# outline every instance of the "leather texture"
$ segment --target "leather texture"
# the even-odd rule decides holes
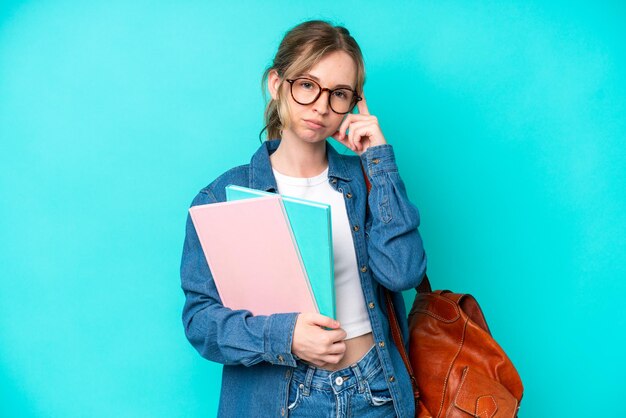
[[[505,352],[492,337],[481,309],[474,297],[467,294],[458,294],[445,290],[431,292],[418,289],[409,317],[409,349],[410,367],[417,385],[414,391],[416,395],[416,417],[421,418],[465,418],[469,417],[486,418],[516,418],[523,394],[523,386],[520,376]],[[399,342],[398,335],[394,335],[394,341]]]

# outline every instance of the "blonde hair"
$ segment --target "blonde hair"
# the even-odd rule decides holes
[[[341,26],[334,26],[328,22],[319,20],[312,20],[301,23],[287,32],[280,44],[271,66],[266,69],[262,78],[262,85],[264,96],[266,96],[268,74],[275,69],[281,79],[277,99],[270,99],[266,106],[265,113],[265,126],[258,135],[260,140],[264,131],[267,130],[267,140],[281,138],[281,129],[289,127],[290,123],[288,109],[289,105],[282,87],[284,80],[301,74],[307,71],[328,54],[338,51],[346,52],[354,60],[357,69],[356,80],[356,90],[361,94],[365,80],[365,71],[363,57],[359,46],[346,28]]]

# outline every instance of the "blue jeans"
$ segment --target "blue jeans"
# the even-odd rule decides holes
[[[356,363],[343,369],[332,371],[318,368],[302,361],[298,361],[297,367],[294,372],[289,390],[288,413],[289,417],[337,418],[342,417],[396,417],[393,403],[381,365],[374,345],[368,352]]]

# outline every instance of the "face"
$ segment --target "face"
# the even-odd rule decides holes
[[[282,99],[288,100],[291,125],[289,129],[283,129],[283,140],[289,140],[293,139],[312,143],[322,142],[335,133],[346,115],[337,114],[330,108],[328,99],[329,91],[323,91],[316,101],[307,105],[303,105],[296,103],[290,93],[290,84],[283,80],[282,87]],[[356,65],[351,57],[343,51],[337,51],[327,55],[308,71],[304,74],[299,74],[293,77],[304,76],[318,82],[322,88],[328,88],[333,89],[339,86],[348,86],[353,89],[356,83]],[[278,95],[278,87],[281,81],[276,72],[272,71],[269,75],[268,80],[269,91],[275,100]]]

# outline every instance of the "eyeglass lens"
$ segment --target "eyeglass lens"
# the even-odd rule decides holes
[[[291,89],[293,97],[297,102],[304,105],[309,104],[318,99],[321,91],[321,87],[319,84],[312,80],[304,78],[295,79],[291,85]],[[344,88],[341,88],[330,91],[330,105],[333,110],[338,113],[346,113],[350,111],[353,104],[354,96],[354,91]]]

